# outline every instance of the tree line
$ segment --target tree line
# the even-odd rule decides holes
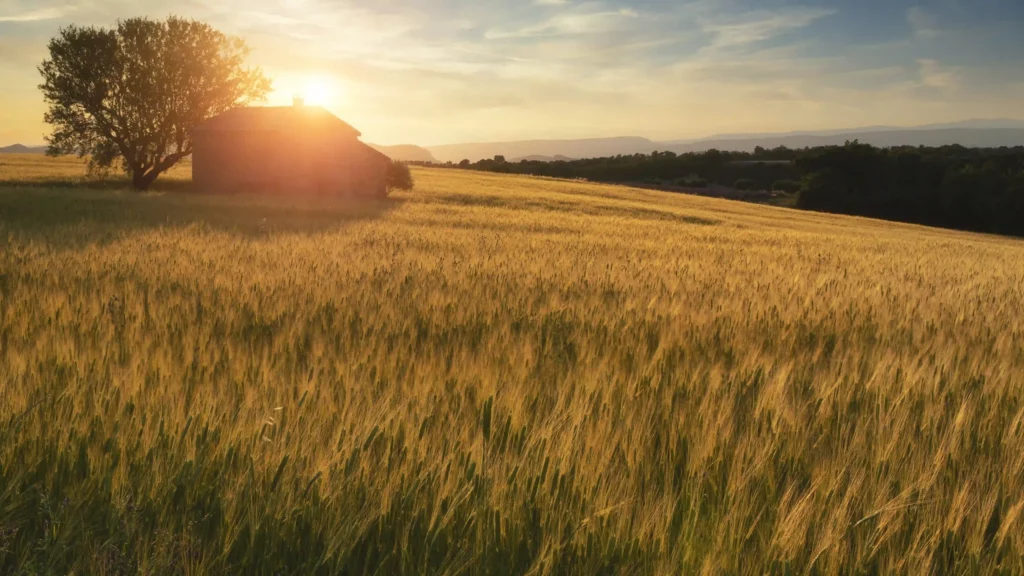
[[[959,146],[936,148],[897,148],[881,149],[854,142],[844,146],[825,149],[796,160],[796,166],[804,177],[797,206],[807,209],[864,216],[965,230],[1024,236],[1024,147],[989,149],[969,149]]]
[[[879,148],[852,140],[844,145],[796,149],[781,147],[773,149],[758,148],[753,152],[710,151],[681,154],[661,152],[569,161],[531,161],[509,162],[500,156],[475,162],[447,163],[447,167],[497,172],[619,183],[666,182],[693,188],[718,185],[747,190],[773,190],[797,195],[796,205],[800,208],[966,230],[1024,236],[1024,147],[980,149],[960,146]]]
[[[465,160],[457,164],[446,164],[446,166],[501,173],[520,174],[619,183],[659,181],[684,181],[688,184],[720,184],[732,186],[739,180],[750,180],[749,189],[771,189],[775,182],[799,178],[791,163],[800,151],[782,148],[777,150],[758,149],[757,153],[710,150],[702,153],[677,154],[669,151],[567,161],[551,161],[525,160],[518,162],[508,162],[501,156],[476,162]]]

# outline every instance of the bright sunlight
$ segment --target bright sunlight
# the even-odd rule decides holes
[[[340,81],[330,74],[311,73],[283,74],[275,75],[273,79],[274,90],[269,96],[267,101],[268,105],[277,106],[290,105],[295,98],[301,99],[308,105],[320,106],[331,108],[340,105],[345,95]]]
[[[328,78],[324,77],[314,77],[307,80],[304,87],[299,93],[306,103],[310,105],[323,106],[328,106],[334,103],[337,96],[337,91],[335,88],[335,83]]]

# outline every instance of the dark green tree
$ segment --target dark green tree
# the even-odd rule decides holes
[[[794,180],[776,180],[772,186],[772,190],[777,192],[794,193],[799,192],[802,186],[801,182]]]
[[[61,29],[59,35],[48,43],[49,57],[38,67],[43,79],[40,88],[49,107],[44,120],[53,126],[53,134],[47,138],[49,155],[75,154],[89,158],[90,170],[106,170],[118,164],[129,175],[135,190],[146,190],[158,176],[192,153],[191,129],[199,123],[222,112],[264,99],[272,84],[259,69],[244,66],[249,50],[242,39],[226,35],[204,23],[172,16],[164,21],[136,18],[119,21],[115,29],[71,26]]]
[[[387,174],[387,186],[388,190],[412,190],[414,186],[414,181],[409,168],[407,164],[402,162],[391,161],[388,167]]]
[[[734,188],[738,190],[744,191],[748,191],[756,189],[756,183],[751,179],[746,178],[742,178],[737,180],[734,184]]]

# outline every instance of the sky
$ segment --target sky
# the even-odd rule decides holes
[[[307,92],[362,132],[367,142],[430,145],[463,142],[625,136],[670,140],[730,133],[778,132],[883,125],[905,126],[979,118],[1024,118],[1024,0],[253,0],[0,0],[0,144],[40,144],[47,132],[36,66],[46,58],[46,41],[67,24],[113,26],[119,18],[182,16],[199,19],[246,40],[252,49],[250,61],[274,79],[275,90],[266,104],[290,104],[293,96]]]

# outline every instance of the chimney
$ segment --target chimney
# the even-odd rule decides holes
[[[293,106],[297,108],[299,108],[303,107],[305,102],[303,97],[299,96],[294,96],[293,99]]]

